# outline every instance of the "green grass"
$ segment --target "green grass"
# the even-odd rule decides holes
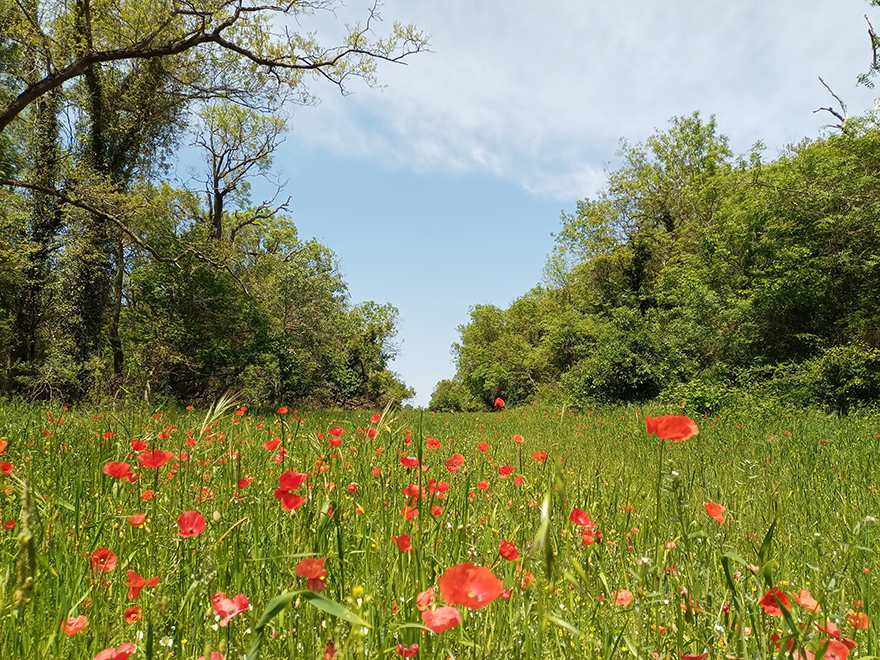
[[[331,638],[340,658],[397,657],[397,645],[419,644],[418,658],[550,658],[675,657],[708,653],[709,658],[768,658],[781,656],[770,637],[775,634],[822,657],[829,638],[815,627],[831,621],[858,644],[849,657],[878,654],[875,627],[855,629],[846,622],[854,610],[878,621],[876,529],[880,421],[802,413],[763,419],[696,417],[701,433],[687,440],[662,442],[646,433],[642,413],[634,408],[610,408],[583,414],[527,408],[482,415],[387,414],[375,425],[367,413],[214,411],[64,411],[60,407],[7,404],[0,408],[0,434],[9,444],[0,458],[14,468],[0,479],[0,517],[18,524],[0,535],[0,657],[91,659],[106,648],[133,642],[138,649],[133,658],[198,658],[220,650],[228,658],[322,658]],[[464,561],[490,568],[511,592],[479,611],[460,607],[462,625],[438,634],[424,630],[415,596],[433,586],[436,606],[445,604],[436,583],[445,570]],[[770,616],[758,603],[772,584],[789,593],[808,589],[822,608],[818,614],[792,603],[786,616]],[[290,513],[273,494],[284,471],[309,472],[309,481],[297,490],[307,501]],[[215,592],[246,595],[252,608],[219,627],[210,601]],[[326,590],[316,597],[295,570],[301,559],[326,558]],[[158,470],[141,467],[132,448],[133,438],[176,457]],[[579,507],[595,521],[602,538],[588,547],[569,515]],[[196,537],[179,537],[177,518],[191,509],[204,515],[207,529]],[[88,558],[100,547],[118,556],[114,570],[98,574]],[[139,478],[134,483],[104,475],[104,465],[126,461]],[[160,581],[128,599],[127,571]],[[90,624],[72,636],[62,632],[67,618],[84,615]],[[521,558],[510,562],[498,554],[502,538],[516,545]],[[726,507],[722,524],[707,515],[706,501]],[[335,426],[345,429],[339,448],[328,446],[328,430]],[[445,462],[456,452],[466,459],[458,472],[448,472]],[[134,605],[142,608],[142,620],[126,624],[123,614]],[[413,550],[404,553],[392,539],[409,533]],[[450,484],[447,492],[428,495],[431,479]],[[401,456],[416,457],[428,470],[403,466]],[[403,491],[413,484],[426,496],[416,503]],[[614,605],[615,595],[626,590],[634,595],[627,605]],[[128,523],[135,513],[148,516],[141,528]],[[284,442],[275,450],[262,447],[274,437]],[[408,505],[420,512],[409,521],[402,513]],[[511,465],[513,473],[501,479],[498,467]],[[646,414],[681,414],[683,410],[654,410]],[[33,504],[21,505],[28,487]]]

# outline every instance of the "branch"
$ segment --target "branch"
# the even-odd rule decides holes
[[[838,128],[843,132],[847,131],[846,125],[848,119],[848,115],[846,106],[842,99],[837,95],[823,79],[819,75],[819,80],[828,91],[838,102],[842,109],[843,115],[831,108],[822,107],[814,111],[814,114],[820,111],[827,111],[839,120],[841,124],[833,125],[828,125],[833,128]]]

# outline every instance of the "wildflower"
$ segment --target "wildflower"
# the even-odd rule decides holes
[[[502,557],[510,561],[514,561],[520,557],[518,550],[514,544],[502,539],[499,552]]]
[[[427,440],[427,448],[432,450],[437,449],[441,447],[441,443],[438,439],[431,438]]]
[[[137,606],[133,606],[128,608],[124,612],[124,621],[127,623],[135,623],[139,621],[143,618],[143,611]]]
[[[653,418],[649,416],[645,417],[647,427],[647,431],[649,435],[655,434],[659,439],[674,440],[684,440],[689,438],[698,434],[698,427],[691,419],[686,416],[677,416],[665,415],[657,418]]]
[[[131,444],[132,450],[136,452],[141,452],[147,449],[147,443],[142,440],[138,439],[131,439]]]
[[[102,472],[106,475],[118,479],[128,478],[131,474],[130,464],[123,462],[109,462],[103,467]]]
[[[420,611],[424,612],[433,601],[435,595],[433,587],[429,587],[428,589],[418,594],[416,598],[416,603],[419,610]]]
[[[397,655],[408,658],[416,657],[419,649],[419,644],[417,643],[410,646],[405,646],[401,643],[399,643],[396,648]]]
[[[595,526],[595,522],[591,520],[586,512],[579,508],[574,508],[570,515],[570,522],[571,522],[585,529],[591,529]]]
[[[91,563],[91,568],[100,572],[110,572],[115,568],[117,561],[117,555],[110,550],[102,547],[97,549],[91,553],[90,557]]]
[[[222,627],[226,627],[231,619],[241,613],[248,610],[249,603],[249,599],[240,593],[231,599],[227,598],[225,592],[218,592],[213,595],[211,599],[212,606],[216,616],[222,617],[218,623]]]
[[[5,462],[0,462],[0,472],[3,475],[7,475],[13,471],[14,467],[11,463],[3,461]]]
[[[435,610],[426,610],[421,613],[421,617],[427,627],[433,632],[437,634],[449,629],[456,627],[461,624],[461,615],[459,611],[453,607],[442,607]]]
[[[146,516],[143,514],[136,514],[129,517],[128,520],[131,526],[139,527],[144,524],[146,520]]]
[[[512,474],[513,470],[513,466],[500,466],[498,470],[500,478],[504,478]]]
[[[482,481],[478,481],[477,485],[480,490],[485,490],[489,488],[489,484],[487,481],[481,480]]]
[[[465,460],[463,456],[459,454],[453,454],[450,458],[446,463],[447,470],[454,473],[464,464]]]
[[[84,614],[76,617],[67,617],[63,632],[69,636],[72,636],[86,628],[90,624]]]
[[[182,537],[193,537],[198,536],[205,530],[205,519],[203,515],[196,511],[187,511],[180,515],[177,521],[180,530],[178,535]]]
[[[790,602],[786,594],[776,587],[772,587],[764,596],[759,603],[764,610],[771,616],[783,616],[781,608],[790,609]]]
[[[152,450],[138,455],[137,459],[143,467],[157,469],[167,463],[174,455],[172,451]]]
[[[329,429],[328,433],[333,437],[340,437],[344,432],[345,431],[341,428],[337,427],[333,427]]]
[[[481,452],[485,452],[489,449],[489,445],[483,442],[479,442],[481,443],[478,443],[478,447]]]
[[[810,611],[815,612],[821,611],[819,604],[811,595],[810,591],[806,590],[802,590],[799,592],[792,592],[792,597],[800,606]]]
[[[518,444],[522,444],[524,441],[523,435],[516,434],[514,435],[513,436],[513,441]]]
[[[135,645],[131,643],[126,643],[121,645],[118,649],[111,647],[100,652],[95,656],[94,660],[127,660],[137,649]]]
[[[375,428],[371,427],[372,428],[368,428],[366,434],[369,439],[371,439],[375,438],[378,432],[379,431]]]
[[[543,451],[541,452],[536,452],[532,454],[532,458],[537,461],[540,462],[544,461],[548,457],[548,453]]]
[[[279,477],[279,483],[280,487],[274,491],[274,498],[282,500],[282,508],[286,511],[293,511],[300,507],[306,500],[292,491],[297,489],[304,483],[308,476],[307,474],[289,471],[282,473]]]
[[[870,620],[867,614],[863,612],[852,612],[852,610],[848,618],[848,622],[851,627],[857,629],[865,629],[870,627]]]
[[[687,655],[681,652],[679,652],[681,660],[706,660],[708,657],[708,651],[698,655]]]
[[[624,589],[617,592],[612,593],[613,604],[617,606],[627,606],[632,601],[633,597],[633,593],[628,590]]]
[[[451,605],[462,605],[471,609],[480,609],[487,606],[499,596],[503,590],[503,583],[494,575],[490,569],[466,562],[448,568],[438,580],[440,591],[445,601]]]
[[[285,415],[288,411],[288,409],[286,407],[282,406],[278,408],[277,413],[277,414],[281,415]]]
[[[703,504],[708,515],[714,519],[719,523],[723,523],[726,519],[722,514],[726,511],[726,508],[716,503],[712,502],[707,502]]]
[[[502,408],[506,405],[505,404],[504,400],[499,397],[497,397],[494,402],[494,407],[501,408]]]
[[[382,414],[381,413],[377,413],[370,418],[371,423],[378,423],[381,419],[382,418]]]
[[[834,639],[830,639],[824,654],[824,660],[845,660],[849,654],[849,648],[842,642]]]
[[[411,535],[403,533],[398,537],[391,536],[391,541],[396,543],[398,547],[401,552],[411,552],[412,548],[411,541]]]
[[[404,466],[410,468],[418,466],[418,458],[416,457],[401,456],[400,461]]]
[[[128,598],[137,599],[139,596],[142,589],[147,586],[154,587],[158,585],[160,580],[159,576],[147,579],[144,578],[132,570],[127,570],[128,581],[127,586],[129,586]]]
[[[102,434],[102,438],[105,440],[109,440],[113,438],[116,434],[112,431],[108,431]]]
[[[327,575],[327,570],[323,567],[327,557],[319,559],[307,558],[300,561],[296,568],[296,576],[308,578],[306,588],[319,594],[326,586],[324,582],[323,577]]]

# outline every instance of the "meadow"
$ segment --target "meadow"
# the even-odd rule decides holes
[[[704,417],[682,408],[606,408],[580,413],[529,407],[477,414],[247,410],[228,401],[210,410],[68,410],[59,405],[2,404],[0,414],[0,658],[142,659],[335,658],[639,658],[697,660],[731,658],[869,658],[877,654],[877,534],[880,419],[854,416],[840,419],[817,413]],[[680,433],[683,414],[695,422],[699,434]]]

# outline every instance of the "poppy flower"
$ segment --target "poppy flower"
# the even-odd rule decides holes
[[[205,530],[205,519],[203,515],[196,511],[187,511],[180,515],[177,521],[180,530],[178,535],[182,537],[193,537],[198,536]]]
[[[147,586],[154,587],[158,585],[160,580],[159,576],[147,579],[144,578],[132,570],[127,570],[128,581],[127,586],[129,586],[128,598],[137,599],[139,596],[142,589]]]
[[[623,589],[612,594],[613,602],[614,606],[627,606],[632,601],[633,597],[633,593],[629,590]]]
[[[331,436],[335,437],[339,437],[344,433],[344,429],[337,427],[331,427],[328,432]]]
[[[515,434],[517,435],[513,435],[513,441],[518,444],[522,444],[524,441],[524,439],[522,435]]]
[[[136,452],[141,452],[147,449],[147,443],[142,440],[136,439],[132,439],[131,444],[132,450]]]
[[[479,442],[481,443],[478,443],[478,447],[481,452],[485,452],[489,449],[489,445],[483,442]]]
[[[117,555],[107,548],[98,548],[90,554],[91,568],[100,572],[110,572],[115,568],[117,561]]]
[[[685,440],[698,434],[698,427],[691,419],[686,416],[677,416],[665,415],[657,418],[653,418],[649,416],[645,417],[647,427],[647,431],[649,435],[655,434],[659,439],[674,440]]]
[[[432,450],[437,449],[441,447],[441,443],[438,439],[431,438],[427,440],[427,448]]]
[[[105,440],[109,440],[113,438],[116,434],[115,433],[111,431],[107,431],[102,434],[102,438]]]
[[[11,463],[3,461],[5,462],[0,462],[0,472],[3,475],[7,475],[13,471],[14,467]]]
[[[378,423],[381,419],[382,418],[382,414],[381,413],[377,413],[370,418],[371,423]]]
[[[416,603],[419,610],[420,611],[424,612],[433,601],[434,597],[434,591],[433,587],[429,587],[428,589],[418,594],[416,598]]]
[[[489,488],[489,483],[486,481],[482,480],[477,482],[477,487],[481,490],[485,490]]]
[[[90,624],[84,614],[76,617],[67,617],[63,632],[69,636],[72,636],[86,628]]]
[[[446,463],[447,470],[450,472],[456,472],[465,461],[464,457],[458,453],[452,455]]]
[[[133,606],[128,608],[124,612],[124,621],[127,623],[135,623],[139,621],[143,618],[143,611],[137,606]]]
[[[126,643],[121,645],[118,649],[111,647],[100,652],[95,656],[94,660],[125,660],[135,653],[137,649],[135,645],[131,643]]]
[[[411,535],[403,533],[398,537],[391,537],[392,542],[395,542],[401,552],[411,552],[412,548],[411,541]]]
[[[130,464],[123,462],[110,462],[105,465],[102,470],[104,474],[117,479],[127,478],[131,473]]]
[[[437,634],[441,633],[446,630],[459,626],[461,623],[461,614],[455,607],[442,607],[435,610],[426,610],[421,613],[421,617],[427,627],[433,632]]]
[[[137,514],[127,518],[131,526],[139,527],[145,523],[146,519],[146,515],[142,514]]]
[[[680,652],[680,656],[681,660],[706,660],[708,657],[708,652],[696,655],[688,655]]]
[[[793,598],[798,605],[810,611],[815,612],[821,611],[820,605],[811,595],[810,591],[806,590],[802,590],[798,592],[796,591],[791,594]]]
[[[213,595],[211,599],[212,606],[216,616],[221,617],[218,623],[222,627],[226,627],[231,619],[241,613],[248,610],[249,606],[249,599],[240,593],[231,599],[227,598],[225,592],[218,592]]]
[[[843,643],[834,639],[829,639],[824,655],[824,660],[844,660],[848,657],[850,649]]]
[[[277,414],[282,415],[286,414],[288,411],[288,409],[286,407],[282,406],[283,407],[279,407],[277,411]]]
[[[548,456],[548,452],[537,452],[533,453],[531,457],[535,460],[539,462],[545,461]]]
[[[867,614],[863,612],[851,612],[848,618],[848,622],[851,627],[857,629],[865,629],[870,627],[870,620]]]
[[[152,450],[137,455],[137,459],[143,467],[157,469],[167,463],[174,455],[172,451]]]
[[[506,405],[505,404],[504,400],[499,397],[495,399],[494,403],[494,407],[502,408]]]
[[[368,428],[366,434],[369,439],[371,439],[375,438],[378,432],[379,431],[375,428],[370,427],[372,428]]]
[[[416,467],[418,464],[418,458],[416,457],[401,456],[400,461],[403,465],[409,468]]]
[[[296,576],[308,578],[306,588],[317,593],[323,591],[326,586],[322,578],[328,574],[324,566],[326,557],[319,560],[312,558],[307,558],[300,561],[296,568]]]
[[[409,658],[415,657],[418,653],[419,649],[419,644],[417,643],[410,646],[405,646],[401,643],[399,643],[396,648],[397,655],[404,657]]]
[[[502,539],[499,552],[502,557],[510,561],[513,561],[519,558],[520,556],[516,547],[514,544]]]
[[[281,443],[281,439],[275,438],[268,441],[262,445],[265,450],[271,451],[275,451]]]
[[[776,587],[772,587],[764,596],[759,603],[764,610],[771,616],[783,616],[781,608],[790,609],[790,602],[786,594]]]
[[[498,470],[500,478],[504,478],[512,474],[513,470],[513,466],[500,466]]]
[[[590,520],[588,514],[579,508],[574,508],[570,515],[570,522],[571,522],[585,529],[592,529],[595,525],[594,521]]]
[[[307,500],[296,493],[292,492],[297,489],[304,483],[308,476],[307,474],[289,471],[282,473],[279,477],[279,483],[280,487],[274,491],[274,498],[282,500],[282,508],[287,511],[295,511]]]
[[[503,590],[503,583],[492,572],[489,568],[476,566],[468,561],[448,568],[438,580],[440,591],[445,601],[451,605],[460,605],[473,609],[480,609],[487,606],[499,596]]]
[[[726,511],[726,508],[716,503],[712,502],[707,502],[703,504],[708,515],[714,519],[719,523],[723,523],[726,519],[722,514]]]

